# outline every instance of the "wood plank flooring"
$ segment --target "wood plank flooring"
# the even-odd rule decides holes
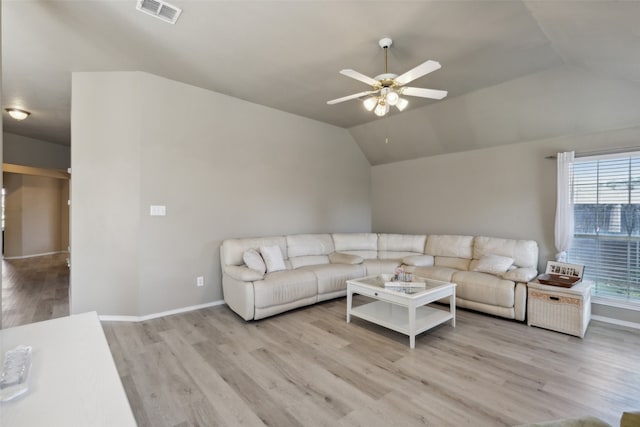
[[[2,260],[2,317],[1,328],[7,328],[69,315],[69,270],[66,263],[67,253],[56,254],[30,258],[7,260]]]
[[[409,350],[407,337],[355,318],[352,324],[345,323],[346,299],[338,299],[255,322],[246,322],[222,306],[136,323],[102,323],[131,406],[140,426],[413,426],[502,426],[588,414],[599,417],[617,427],[622,411],[640,409],[640,331],[592,321],[584,340],[469,311],[458,310],[456,329],[446,324],[416,337],[416,350]],[[35,259],[3,261],[3,327],[8,327],[68,315],[68,271],[62,254]]]
[[[589,414],[616,425],[623,410],[640,409],[640,331],[592,321],[585,340],[470,311],[458,310],[456,329],[447,324],[418,336],[415,350],[409,350],[407,337],[357,319],[349,325],[345,321],[346,299],[338,299],[259,321],[245,322],[224,306],[216,307],[139,323],[102,323],[139,426],[415,426],[503,426]]]

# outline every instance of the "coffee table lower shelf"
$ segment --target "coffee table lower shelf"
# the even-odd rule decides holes
[[[350,314],[357,317],[409,336],[414,335],[414,336],[426,331],[438,325],[453,319],[453,316],[451,312],[426,306],[416,307],[415,327],[414,331],[410,331],[408,308],[403,306],[382,301],[376,301],[351,308]]]

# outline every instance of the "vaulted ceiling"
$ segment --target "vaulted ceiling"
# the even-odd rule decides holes
[[[33,112],[29,119],[18,123],[3,113],[5,131],[62,144],[70,144],[71,71],[145,71],[348,129],[372,164],[540,139],[629,127],[640,123],[640,2],[602,1],[352,1],[169,1],[184,10],[177,24],[170,25],[135,10],[136,0],[68,1],[3,0],[2,9],[3,108],[18,105]],[[412,86],[449,90],[449,96],[440,102],[412,97],[406,111],[379,118],[364,109],[358,100],[327,106],[327,100],[368,89],[364,84],[337,73],[344,68],[352,68],[372,77],[383,72],[383,53],[376,42],[385,35],[395,41],[389,53],[389,71],[399,74],[430,58],[439,61],[443,68],[413,82]]]

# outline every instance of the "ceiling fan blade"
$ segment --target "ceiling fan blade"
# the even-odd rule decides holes
[[[399,76],[395,80],[400,86],[404,85],[414,80],[432,72],[441,68],[441,64],[439,62],[431,60],[427,60],[427,61],[419,65]]]
[[[346,76],[360,81],[371,86],[375,87],[381,84],[376,80],[363,74],[351,69],[345,69],[340,71],[340,73]]]
[[[447,96],[448,92],[444,90],[437,90],[424,88],[406,87],[401,89],[401,93],[404,95],[435,99],[442,99]]]
[[[327,104],[331,105],[358,98],[367,95],[373,94],[379,92],[379,90],[376,90],[372,91],[367,91],[358,93],[343,97],[327,101]]]

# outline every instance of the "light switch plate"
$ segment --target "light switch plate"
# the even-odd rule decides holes
[[[150,208],[150,215],[153,216],[166,216],[166,206],[162,205],[151,205]]]

